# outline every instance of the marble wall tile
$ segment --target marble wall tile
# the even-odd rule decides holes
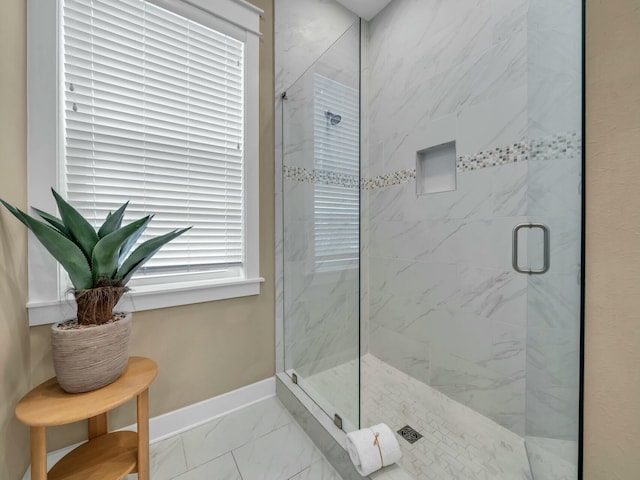
[[[543,327],[529,327],[527,333],[527,344],[526,348],[527,362],[527,377],[529,384],[528,389],[537,385],[562,385],[575,388],[579,388],[579,368],[580,362],[579,347],[579,323],[576,318],[576,328],[559,328],[551,329]]]
[[[304,258],[303,260],[286,260],[284,265],[286,282],[285,289],[285,302],[286,306],[298,301],[306,301],[321,298],[329,298],[335,295],[351,294],[358,295],[358,268],[348,268],[331,271],[316,269],[315,265]]]
[[[451,241],[452,237],[462,225],[462,221],[454,220],[427,220],[423,221],[382,221],[373,223],[371,227],[371,253],[375,256],[425,262],[455,262],[457,258],[457,253],[454,249]]]
[[[493,419],[497,424],[521,436],[524,436],[526,429],[526,422],[525,415],[521,413],[515,415],[507,414],[504,415],[500,414],[494,414]]]
[[[531,0],[491,0],[492,16],[496,19],[493,26],[493,42],[497,43],[508,39],[515,35],[521,34],[528,28],[528,17]]]
[[[285,179],[284,184],[284,197],[286,201],[282,204],[283,218],[286,227],[291,222],[299,222],[308,221],[313,215],[313,196],[314,188],[313,184]]]
[[[371,287],[373,292],[381,292],[413,298],[420,299],[420,301],[434,305],[442,305],[454,298],[458,292],[458,278],[456,265],[441,263],[422,263],[376,257],[372,257],[371,262]]]
[[[494,31],[508,10],[492,9],[489,2],[464,1],[464,5],[448,6],[445,2],[435,1],[414,2],[401,0],[395,2],[371,22],[369,31],[370,65],[370,110],[371,136],[384,144],[384,158],[400,165],[414,160],[416,149],[414,145],[424,130],[416,125],[427,124],[433,119],[462,112],[466,106],[498,99],[506,92],[526,85],[526,65],[522,51],[525,47],[526,34],[517,28],[501,27],[500,31],[509,32],[508,41],[505,33],[494,39]],[[520,112],[525,120],[514,123],[520,125],[526,122],[526,112]]]
[[[321,336],[329,329],[340,334],[357,331],[357,319],[359,300],[356,295],[349,294],[332,296],[330,301],[326,298],[316,298],[306,301],[300,301],[293,303],[291,308],[286,311],[287,315],[294,320],[287,326],[285,342],[294,342],[298,339]]]
[[[504,92],[499,96],[477,104],[468,106],[457,114],[456,150],[458,155],[469,154],[522,141],[527,138],[528,120],[527,112],[528,104],[528,91],[526,83],[514,89]]]
[[[498,217],[522,217],[526,215],[528,211],[528,162],[515,163],[493,167],[495,172],[492,178],[492,182],[493,218]]]
[[[551,29],[556,29],[573,33],[578,36],[581,34],[581,0],[530,0],[530,4],[528,16],[528,28],[532,30]]]
[[[284,234],[283,253],[286,261],[297,261],[304,262],[308,264],[313,263],[313,222],[310,220],[285,222],[284,229]]]
[[[458,253],[457,258],[459,265],[464,265],[499,269],[503,271],[512,271],[512,230],[517,224],[525,222],[528,217],[499,217],[489,220],[476,220],[461,222],[461,226],[452,237],[453,247]]]
[[[428,343],[433,339],[429,336],[432,335],[431,324],[441,318],[446,321],[454,314],[443,308],[436,307],[423,302],[419,299],[387,292],[381,292],[371,302],[371,328],[372,332],[380,326],[403,334],[423,343]]]
[[[527,415],[526,420],[526,431],[527,435],[568,440],[578,440],[578,432],[579,392],[577,388],[570,386],[546,385],[530,385],[526,392]]]
[[[285,347],[285,365],[287,369],[293,369],[301,375],[306,377],[347,362],[358,357],[358,345],[359,341],[356,329],[352,335],[345,335],[330,331],[318,337],[299,339],[295,342]]]
[[[500,420],[506,420],[505,428],[516,425],[522,427],[522,421],[514,421],[514,417],[525,418],[525,378],[493,376],[486,370],[480,370],[471,364],[466,364],[468,368],[464,368],[465,361],[457,360],[455,368],[435,366],[432,367],[432,372],[434,387],[453,399],[478,411],[500,424]],[[524,430],[513,432],[524,436]]]
[[[413,77],[414,86],[402,86],[386,85],[378,96],[385,99],[379,105],[371,104],[371,136],[385,140],[385,147],[393,151],[404,137],[403,133],[414,125],[432,118],[438,118],[452,114],[457,114],[467,107],[501,97],[504,92],[519,88],[526,84],[526,38],[517,37],[510,41],[495,45],[481,55],[467,59],[447,70],[426,79],[422,76]]]
[[[581,112],[582,92],[575,80],[567,80],[559,74],[551,74],[547,77],[541,76],[535,78],[532,73],[529,83],[529,135],[531,139],[543,138],[561,132],[579,131],[581,127]]]
[[[306,0],[302,2],[298,0],[276,0],[274,25],[275,33],[274,53],[275,57],[275,80],[276,92],[280,92],[286,89],[298,79],[356,20],[357,16],[337,3],[321,0]]]
[[[551,330],[555,328],[575,329],[579,327],[580,309],[579,297],[580,291],[580,285],[577,272],[573,274],[556,274],[548,273],[542,276],[529,276],[527,280],[528,300],[530,325],[535,328],[547,328]]]
[[[375,353],[376,357],[402,371],[414,378],[425,383],[429,382],[429,345],[415,340],[411,338],[384,327],[378,327],[370,333],[371,351]]]
[[[581,178],[579,159],[564,159],[550,162],[542,161],[529,161],[529,189],[528,194],[529,214],[533,216],[575,218],[580,218]]]
[[[572,275],[577,279],[580,271],[581,255],[581,219],[577,217],[557,217],[529,216],[529,222],[545,224],[549,228],[550,234],[550,274],[565,274]],[[535,268],[540,268],[543,263],[543,256],[542,233],[538,231],[531,231],[527,240],[528,264]],[[577,298],[572,301],[578,302]]]
[[[500,175],[500,171],[492,171],[488,168],[472,172],[460,173],[457,174],[457,186],[456,191],[450,192],[445,192],[441,195],[437,195],[436,202],[440,203],[439,208],[445,215],[445,218],[460,219],[484,219],[493,217],[493,195],[492,180]],[[420,198],[420,202],[428,202],[429,198]],[[428,197],[428,195],[421,197]]]
[[[539,29],[531,28],[528,32],[527,39],[529,44],[528,57],[531,79],[540,80],[544,78],[554,78],[560,81],[567,82],[571,81],[575,83],[576,87],[580,87],[580,79],[582,67],[582,60],[581,55],[582,51],[581,40],[579,32],[580,11],[578,7],[573,13],[578,28],[575,32],[571,29],[548,27]],[[576,129],[577,125],[570,125],[559,131]]]
[[[581,30],[582,26],[581,9],[581,2],[574,0],[532,0],[528,17],[529,97],[530,110],[529,117],[531,138],[536,138],[555,133],[567,131],[579,131],[581,127],[581,102],[582,98],[581,85],[582,68],[581,61]]]
[[[373,224],[376,222],[386,221],[390,222],[397,221],[403,221],[409,218],[410,207],[415,201],[416,194],[414,189],[406,187],[400,188],[385,188],[373,190],[369,192],[369,221]]]
[[[527,291],[527,277],[512,271],[488,268],[459,266],[459,296],[456,300],[458,308],[482,317],[514,325],[520,325],[523,329],[526,325]]]

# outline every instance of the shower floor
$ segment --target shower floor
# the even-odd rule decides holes
[[[362,425],[369,425],[384,422],[396,431],[408,424],[424,436],[412,445],[398,436],[403,453],[400,465],[417,480],[532,480],[524,439],[464,405],[458,403],[425,384],[414,379],[378,359],[370,354],[362,356],[362,400]],[[353,416],[353,395],[349,394],[340,396],[340,392],[352,392],[357,372],[357,362],[353,361],[308,377],[304,380],[317,392],[332,392],[331,403],[336,412],[344,416]]]

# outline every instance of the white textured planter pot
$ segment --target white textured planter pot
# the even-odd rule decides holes
[[[58,382],[62,389],[69,393],[79,393],[95,390],[112,383],[120,377],[127,365],[131,327],[131,313],[116,322],[79,329],[59,329],[58,324],[52,325],[51,336],[54,367]]]

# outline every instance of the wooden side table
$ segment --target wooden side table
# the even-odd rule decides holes
[[[43,383],[24,396],[16,407],[16,416],[23,423],[30,426],[31,440],[31,480],[112,480],[124,478],[127,474],[137,472],[139,480],[149,480],[149,439],[148,388],[157,376],[157,365],[153,360],[141,357],[131,357],[122,376],[113,383],[96,391],[74,394],[65,393],[59,386],[55,377]],[[47,475],[46,456],[46,427],[61,425],[88,419],[88,442],[76,448],[57,463]],[[108,432],[108,411],[132,399],[137,396],[137,417],[138,433],[130,431]]]

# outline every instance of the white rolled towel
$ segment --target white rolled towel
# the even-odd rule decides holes
[[[401,452],[399,444],[393,431],[384,422],[371,427],[351,432],[347,434],[347,449],[351,459],[356,469],[360,475],[366,476],[386,466],[388,466],[398,461],[401,457]]]

